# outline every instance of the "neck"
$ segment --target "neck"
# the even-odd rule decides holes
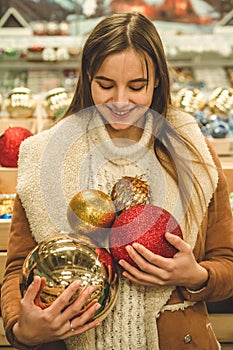
[[[133,125],[123,130],[117,130],[113,128],[112,127],[110,124],[106,124],[106,129],[111,139],[115,140],[114,143],[115,141],[119,147],[122,142],[124,147],[126,144],[124,143],[131,143],[130,141],[138,142],[140,139],[143,133],[144,127],[144,122],[143,125]]]

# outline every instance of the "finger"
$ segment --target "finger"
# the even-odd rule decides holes
[[[72,325],[74,329],[74,330],[71,331],[70,326],[70,322],[68,326],[68,331],[66,333],[61,339],[65,339],[71,336],[77,335],[87,331],[88,330],[92,328],[96,327],[100,325],[100,322],[96,320],[92,321],[81,326],[77,326],[75,329],[73,322],[75,321],[73,319],[72,321]]]
[[[81,309],[76,315],[76,316],[80,316],[81,315],[94,305],[96,305],[97,301],[98,300],[92,300],[92,301]]]
[[[155,254],[148,249],[146,248],[142,245],[138,243],[133,243],[132,246],[139,254],[137,257],[138,257],[142,256],[143,257],[148,261],[152,263],[154,263],[154,258],[156,254]],[[126,248],[132,259],[132,257],[133,251],[129,252],[130,246],[126,247]],[[136,256],[134,253],[135,257],[136,259]],[[159,255],[158,256],[159,258]]]
[[[96,289],[92,286],[85,286],[80,292],[78,296],[75,300],[76,307],[80,308],[80,309],[84,307],[82,306],[88,302],[86,301],[90,301],[94,300],[95,296],[94,294],[95,290]]]
[[[123,272],[124,277],[125,277],[135,283],[143,286],[155,286],[156,283],[153,283],[148,281],[140,280],[133,276],[127,272],[125,272],[127,271]]]
[[[41,278],[41,282],[39,292],[38,292],[36,297],[34,301],[35,305],[39,306],[42,309],[44,309],[48,307],[48,305],[42,301],[41,296],[41,294],[46,283],[46,279],[45,278]]]
[[[146,252],[144,247],[142,247],[142,249],[140,251],[136,249],[137,247],[137,245],[133,246],[129,245],[125,247],[131,259],[137,264],[138,268],[142,269],[146,262],[145,259],[147,260],[149,254]],[[131,265],[128,266],[128,263],[126,266],[128,267],[131,266]]]
[[[100,308],[101,306],[102,305],[96,302],[95,303],[91,303],[93,304],[89,307],[88,305],[87,307],[83,313],[81,314],[76,315],[72,320],[73,327],[76,329],[77,328],[86,324],[87,323],[91,322],[94,320],[95,314]]]
[[[166,232],[165,235],[166,240],[178,250],[178,251],[183,252],[188,252],[190,250],[190,246],[180,237],[174,234],[172,234],[168,232]]]
[[[159,280],[155,277],[157,276],[150,275],[142,271],[132,268],[131,270],[131,267],[129,272],[129,270],[125,270],[122,274],[123,274],[123,276],[136,283],[141,285],[148,286],[155,286],[155,284],[158,284]]]
[[[151,276],[148,271],[149,269],[150,268],[139,269],[139,265],[137,268],[126,261],[121,259],[119,262],[119,263],[124,269],[123,275],[128,278],[129,278],[129,274],[131,276],[130,280],[134,280],[133,278],[137,279],[138,280],[148,281],[151,277]],[[143,262],[142,264],[138,263],[143,266]],[[147,265],[149,265],[148,262]],[[156,269],[156,267],[153,268]],[[145,263],[145,260],[144,261]]]
[[[140,261],[140,256],[147,260],[146,261],[155,266],[159,269],[166,269],[167,265],[168,266],[170,258],[166,258],[160,255],[154,253],[149,250],[142,245],[138,243],[133,243],[133,248],[140,254],[137,256],[137,260],[135,260],[136,259],[136,255],[134,259],[138,266],[142,269],[144,270],[145,268],[145,264],[143,260],[141,259]],[[128,252],[132,259],[134,258],[130,255],[134,252],[130,253],[128,250]],[[149,271],[148,268],[145,270],[152,272],[150,268]],[[159,272],[159,271],[160,270],[156,271]]]
[[[42,282],[43,283],[41,278],[39,276],[35,276],[32,283],[29,286],[26,292],[25,293],[24,298],[27,298],[31,304],[34,304],[34,300],[36,300],[38,295],[43,287],[41,287]]]
[[[107,279],[109,284],[111,284],[113,279],[113,271],[111,265],[108,265],[108,279]]]
[[[138,268],[148,273],[155,274],[159,273],[159,271],[164,264],[166,264],[166,260],[162,261],[161,256],[155,254],[143,246],[137,243],[136,243],[132,245],[134,246],[127,246],[126,248],[129,255],[133,261],[137,264]]]
[[[69,304],[71,299],[75,294],[80,287],[81,285],[81,281],[74,281],[66,288],[58,298],[54,301],[50,307],[50,311],[55,315],[62,312]]]
[[[96,305],[96,300],[93,299],[93,295],[92,295],[95,290],[92,286],[87,286],[82,289],[79,294],[76,298],[63,312],[62,317],[64,320],[71,319],[77,315],[79,315],[81,310],[86,308],[88,309],[89,304],[95,302]]]

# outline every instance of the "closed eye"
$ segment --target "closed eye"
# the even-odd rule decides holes
[[[100,83],[98,83],[100,87],[101,88],[105,90],[109,90],[114,87],[112,86],[114,85],[107,86],[103,85]]]
[[[132,87],[131,85],[130,89],[134,91],[138,91],[142,90],[145,86],[148,86],[145,84],[142,86],[136,87]]]

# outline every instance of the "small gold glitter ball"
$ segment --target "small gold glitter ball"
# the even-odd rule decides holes
[[[70,200],[67,212],[68,221],[73,231],[77,233],[87,235],[95,233],[98,229],[103,228],[107,228],[111,227],[116,215],[115,208],[114,204],[110,196],[99,190],[92,189],[88,189],[79,192]],[[107,230],[101,230],[102,234],[107,234]]]

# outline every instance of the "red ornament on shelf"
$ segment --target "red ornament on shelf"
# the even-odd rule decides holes
[[[19,149],[21,142],[28,137],[33,135],[30,130],[27,129],[22,127],[14,126],[15,127],[10,127],[0,134],[0,165],[4,167],[17,167],[18,163],[18,159]]]
[[[131,259],[125,247],[135,242],[139,243],[154,253],[168,258],[173,256],[177,251],[175,247],[174,247],[164,238],[164,233],[169,232],[183,238],[181,229],[175,218],[166,210],[150,204],[143,204],[134,206],[122,212],[114,222],[111,229],[110,236],[110,250],[113,257],[117,262],[121,259],[124,259],[132,265],[137,267],[136,263]]]

